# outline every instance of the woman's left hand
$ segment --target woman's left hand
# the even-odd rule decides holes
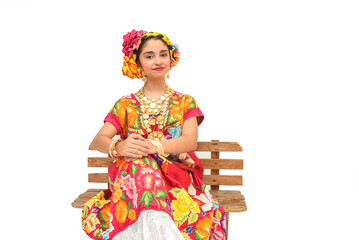
[[[146,138],[146,140],[142,142],[146,145],[147,145],[147,146],[149,150],[149,154],[155,154],[156,152],[156,150],[152,143],[148,140]],[[128,162],[138,160],[135,158],[127,157],[126,160]]]

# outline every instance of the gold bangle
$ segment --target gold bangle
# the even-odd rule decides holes
[[[162,144],[158,141],[153,141],[155,140],[148,139],[152,144],[155,147],[156,153],[165,157],[166,157],[170,154],[165,154],[164,151]]]
[[[158,146],[158,142],[150,139],[148,139],[154,147],[157,154],[158,153],[159,155],[160,151],[160,150]]]
[[[118,138],[114,140],[113,146],[112,150],[113,148],[112,152],[116,158],[117,157],[120,156],[120,155],[121,154],[117,153],[116,148],[116,144],[120,142],[124,141],[124,139]]]
[[[114,141],[113,139],[110,145],[109,150],[109,152],[108,150],[110,157],[115,158],[113,155],[112,150],[113,145]]]
[[[154,140],[148,139],[150,142],[154,147],[156,151],[157,154],[157,151],[156,144]]]
[[[110,146],[109,155],[113,158],[117,158],[121,155],[117,153],[116,149],[116,145],[119,141],[120,142],[124,140],[120,138],[118,138],[112,141]]]
[[[158,141],[158,145],[160,149],[160,154],[164,156],[164,157],[168,157],[169,155],[170,154],[165,154],[164,149],[162,144]]]
[[[161,143],[157,141],[157,145],[159,150],[159,154],[161,155],[165,154],[164,153],[163,147]]]

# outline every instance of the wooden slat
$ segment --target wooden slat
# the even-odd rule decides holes
[[[84,205],[87,201],[84,202],[75,200],[75,201],[71,203],[72,207],[77,208],[83,208]]]
[[[93,192],[97,194],[98,193],[101,191],[106,190],[104,189],[89,189],[85,192]]]
[[[247,210],[246,202],[244,201],[240,201],[242,202],[238,202],[234,203],[232,202],[228,202],[220,203],[220,204],[225,210],[225,212],[243,212]]]
[[[108,167],[113,163],[114,159],[109,157],[89,157],[88,160],[88,167]]]
[[[85,203],[100,192],[101,191],[106,190],[104,189],[88,189],[87,191],[81,194],[73,201],[71,205],[75,208],[82,208]]]
[[[197,149],[194,151],[208,151],[213,152],[218,151],[216,152],[225,151],[242,151],[242,148],[239,143],[235,142],[198,142]]]
[[[203,182],[207,185],[217,186],[220,185],[242,185],[242,176],[234,175],[217,175],[219,176],[211,175],[203,175]],[[210,188],[212,189],[210,190],[216,190],[214,189]]]
[[[241,159],[200,159],[201,162],[205,170],[206,169],[243,169],[243,160]]]
[[[95,196],[98,192],[87,192],[80,194],[78,198],[90,198]]]
[[[108,178],[108,174],[106,173],[89,173],[88,176],[88,182],[95,183],[107,183],[109,182]]]
[[[78,199],[83,199],[81,198],[88,199],[89,199],[93,197],[99,193],[100,191],[104,191],[106,189],[88,189],[87,191],[83,193],[78,196]]]
[[[243,196],[240,191],[236,190],[210,190],[210,192],[217,201],[222,202],[238,202],[246,199]]]

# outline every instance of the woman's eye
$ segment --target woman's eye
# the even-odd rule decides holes
[[[145,57],[147,59],[151,59],[153,57],[149,55]]]
[[[165,53],[160,56],[164,57],[168,57],[166,56],[169,54]]]

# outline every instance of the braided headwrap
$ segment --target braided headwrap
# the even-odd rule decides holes
[[[124,75],[130,77],[131,79],[136,78],[142,78],[142,71],[137,64],[136,59],[138,54],[138,50],[144,37],[155,37],[160,36],[163,41],[167,44],[170,50],[171,64],[170,69],[178,64],[179,58],[179,52],[177,44],[172,44],[165,34],[160,33],[156,32],[148,32],[140,30],[141,31],[132,30],[132,31],[123,36],[124,41],[122,46],[123,46],[122,52],[125,54],[124,59],[122,71]]]

